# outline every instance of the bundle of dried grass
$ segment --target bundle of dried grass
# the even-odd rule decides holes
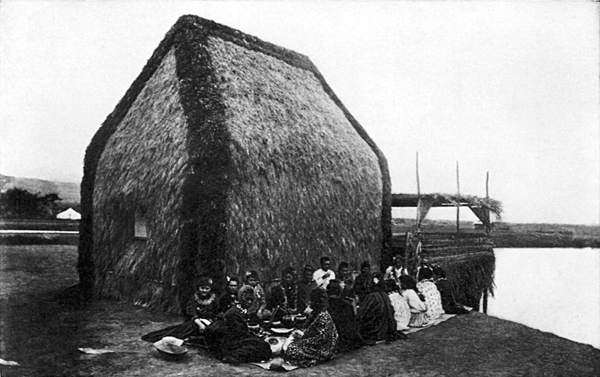
[[[225,272],[235,276],[248,269],[258,269],[267,280],[275,277],[283,266],[316,263],[320,255],[330,255],[335,261],[346,260],[356,265],[365,259],[376,263],[391,243],[391,199],[389,175],[384,157],[362,128],[346,110],[308,58],[198,17],[184,16],[170,31],[129,91],[95,136],[87,150],[82,188],[82,217],[79,268],[82,283],[99,294],[123,298],[159,309],[175,311],[191,291],[193,281],[199,274],[207,274],[222,282]],[[139,213],[147,222],[147,238],[140,240],[132,236]]]

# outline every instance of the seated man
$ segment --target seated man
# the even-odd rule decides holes
[[[338,341],[337,352],[345,352],[349,350],[360,348],[364,343],[359,333],[353,306],[346,300],[342,297],[343,291],[339,280],[331,280],[327,288],[327,292],[329,301],[329,305],[328,310],[335,324],[339,337]]]
[[[331,264],[331,260],[328,256],[324,256],[320,258],[320,268],[316,270],[313,274],[313,278],[318,288],[326,289],[329,281],[336,278],[335,274],[330,268]]]

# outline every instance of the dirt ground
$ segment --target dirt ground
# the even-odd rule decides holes
[[[81,306],[61,300],[56,294],[78,282],[75,267],[77,252],[75,246],[38,245],[34,246],[0,246],[0,358],[19,362],[21,366],[0,366],[0,376],[219,376],[276,376],[282,373],[266,371],[251,365],[230,366],[213,359],[204,353],[192,350],[183,360],[176,362],[161,359],[149,345],[139,339],[142,334],[180,322],[178,317],[150,311],[114,301],[100,301]],[[316,367],[288,372],[288,376],[433,376],[600,376],[600,350],[518,324],[475,313],[470,315],[453,318],[437,326],[411,335],[405,340],[369,347],[338,357],[334,360]],[[110,348],[114,353],[93,356],[79,353],[77,347]]]

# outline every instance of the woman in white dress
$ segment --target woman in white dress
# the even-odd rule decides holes
[[[427,306],[419,297],[417,293],[416,283],[413,278],[407,275],[403,275],[399,278],[401,285],[401,294],[406,300],[410,308],[411,316],[409,323],[409,327],[421,327],[427,324],[426,314],[427,310]]]
[[[408,329],[408,325],[410,321],[411,317],[411,313],[409,305],[405,297],[401,296],[399,292],[399,288],[395,280],[389,279],[385,281],[385,288],[388,295],[393,308],[394,308],[394,318],[397,324],[396,331],[402,331]]]

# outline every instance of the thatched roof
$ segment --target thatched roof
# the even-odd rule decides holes
[[[155,301],[171,309],[174,305],[173,296],[182,296],[181,290],[190,285],[190,279],[200,273],[217,274],[224,263],[229,273],[238,273],[247,268],[258,269],[265,278],[273,277],[283,266],[317,262],[322,254],[359,263],[363,258],[376,262],[389,250],[391,235],[390,179],[385,157],[340,101],[307,57],[196,16],[183,16],[169,31],[139,76],[96,134],[86,152],[82,190],[82,215],[79,269],[82,282],[92,286],[94,282],[125,297],[140,286],[135,300],[153,306]],[[132,225],[115,220],[115,214],[136,212],[139,206],[149,214],[148,239],[145,244],[129,244],[119,229]]]
[[[431,207],[444,207],[465,206],[475,208],[482,208],[490,211],[499,217],[502,215],[502,203],[499,201],[492,198],[484,198],[471,195],[444,194],[442,193],[432,193],[430,194],[392,194],[392,207],[417,207],[419,199],[420,199],[429,203]]]

